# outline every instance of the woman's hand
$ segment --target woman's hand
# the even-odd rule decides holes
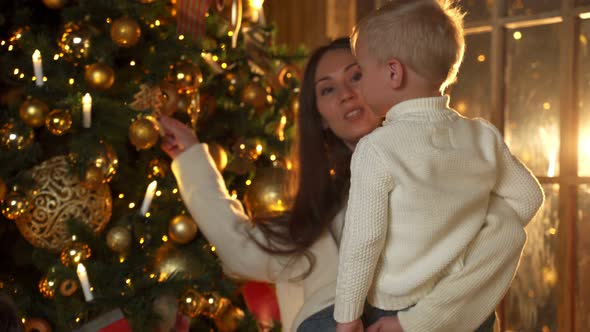
[[[403,332],[401,325],[397,316],[389,316],[387,317],[383,317],[373,324],[367,328],[366,332]]]
[[[364,331],[363,324],[360,318],[353,321],[346,323],[338,323],[337,325],[336,332],[362,332]]]
[[[198,139],[192,130],[181,122],[173,118],[166,116],[161,116],[158,120],[164,131],[164,135],[161,146],[162,150],[173,159],[174,159],[184,151],[195,144],[199,143]]]

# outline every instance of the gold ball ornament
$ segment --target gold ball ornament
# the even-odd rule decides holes
[[[19,113],[20,117],[24,123],[31,127],[36,128],[43,126],[45,123],[45,117],[49,110],[47,105],[38,99],[30,98],[22,103],[19,109]]]
[[[262,110],[266,105],[267,95],[266,90],[258,83],[248,83],[242,91],[241,97],[242,101],[253,108],[258,111]]]
[[[214,293],[209,293],[203,294],[208,304],[206,308],[204,313],[211,318],[215,319],[219,317],[227,310],[232,306],[230,300],[221,296],[217,293],[213,292]]]
[[[131,142],[137,149],[148,149],[152,147],[157,143],[159,136],[159,129],[154,122],[146,118],[141,118],[136,120],[130,125],[128,135]]]
[[[46,275],[39,281],[38,286],[39,291],[43,297],[49,299],[53,299],[56,290],[58,285],[57,286],[58,282],[57,279],[50,273]]]
[[[148,177],[150,178],[154,177],[161,178],[165,178],[170,172],[171,171],[169,162],[165,160],[158,158],[154,158],[148,165]]]
[[[200,86],[203,80],[203,76],[201,71],[199,67],[191,62],[187,61],[177,62],[172,68],[169,77],[170,82],[174,82],[179,93],[184,94],[191,94],[195,92]]]
[[[251,184],[246,191],[244,198],[244,204],[253,218],[264,218],[275,217],[281,215],[290,209],[294,200],[294,195],[290,187],[289,174],[286,170],[279,168],[265,168],[256,171],[257,173]]]
[[[89,190],[82,185],[78,177],[72,172],[66,156],[58,156],[45,161],[29,170],[31,177],[36,183],[35,187],[26,193],[28,199],[32,206],[31,212],[20,216],[16,219],[16,224],[23,237],[34,246],[56,252],[60,252],[64,245],[71,237],[67,229],[67,222],[71,219],[81,220],[95,232],[100,233],[106,226],[110,219],[112,210],[112,200],[109,185],[103,184],[94,190]]]
[[[89,29],[83,27],[73,22],[69,22],[64,25],[63,31],[58,41],[58,45],[60,49],[65,55],[68,60],[81,59],[86,58],[90,51],[92,34]]]
[[[45,124],[47,129],[54,135],[59,136],[64,135],[71,128],[72,122],[72,117],[69,111],[57,109],[50,111],[45,120]]]
[[[113,147],[109,144],[103,141],[101,141],[99,146],[96,151],[94,156],[90,159],[89,167],[94,166],[100,170],[103,178],[103,182],[109,182],[116,173],[118,166],[118,157]]]
[[[207,308],[208,304],[205,298],[194,289],[193,288],[189,288],[180,295],[178,303],[180,311],[191,318],[195,318],[199,316]]]
[[[2,213],[6,218],[11,220],[15,220],[20,217],[26,215],[29,211],[30,207],[30,203],[28,199],[25,194],[18,191],[12,191],[6,195],[2,204]]]
[[[162,114],[169,116],[176,112],[178,108],[179,98],[178,92],[176,87],[174,84],[165,81],[160,84],[161,95],[160,98],[162,105],[160,108]]]
[[[25,149],[30,146],[34,139],[34,132],[30,127],[20,124],[11,121],[4,124],[0,129],[0,146],[9,150],[21,150]]]
[[[163,245],[157,250],[153,264],[154,271],[159,274],[159,280],[163,281],[169,278],[173,274],[184,279],[192,279],[197,278],[204,273],[203,267],[195,254],[189,251],[181,250],[175,245],[171,243],[168,243]]]
[[[113,22],[110,31],[111,38],[118,46],[123,47],[131,47],[137,44],[141,35],[141,29],[138,23],[134,19],[127,17],[121,17]]]
[[[4,199],[6,195],[7,190],[7,186],[5,182],[1,177],[0,180],[0,201],[1,203]]]
[[[102,63],[95,63],[90,65],[86,66],[85,71],[85,79],[90,86],[95,89],[100,90],[106,90],[110,88],[114,84],[115,78],[115,74],[112,68],[106,64]]]
[[[181,244],[185,244],[193,240],[197,233],[198,228],[195,222],[191,217],[184,215],[177,215],[169,222],[168,233],[171,240],[177,243]]]
[[[102,170],[94,165],[89,165],[85,171],[84,178],[81,183],[86,189],[92,190],[98,188],[101,184],[105,182]]]
[[[91,250],[88,244],[82,242],[72,241],[68,241],[64,246],[61,251],[60,256],[60,260],[63,265],[69,267],[76,266],[80,263],[86,261],[91,255]]]
[[[106,240],[107,242],[107,246],[112,250],[118,253],[124,253],[128,251],[131,245],[132,240],[132,236],[129,230],[122,226],[115,226],[108,231]]]
[[[27,318],[24,323],[24,332],[51,332],[53,331],[50,323],[47,321],[41,318]]]
[[[220,145],[214,142],[211,142],[207,144],[208,146],[209,152],[214,161],[219,172],[223,172],[226,167],[227,167],[228,161],[228,155],[225,149]]]
[[[214,321],[219,332],[231,332],[238,331],[245,317],[244,311],[232,305],[232,306],[222,313]]]
[[[51,9],[59,9],[64,7],[68,1],[69,0],[44,0],[42,1],[45,6]]]

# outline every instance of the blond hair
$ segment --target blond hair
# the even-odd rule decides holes
[[[464,15],[454,4],[452,0],[392,0],[365,17],[354,27],[351,37],[352,50],[356,53],[356,45],[359,38],[372,56],[382,63],[394,57],[419,74],[440,87],[441,92],[456,80],[457,73],[463,58],[465,46],[463,30],[463,19]]]

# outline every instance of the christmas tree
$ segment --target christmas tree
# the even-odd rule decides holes
[[[256,324],[239,292],[241,281],[224,276],[214,248],[200,233],[181,201],[168,157],[159,149],[160,130],[157,119],[162,114],[175,117],[194,129],[201,142],[206,142],[232,196],[242,200],[252,217],[281,215],[293,199],[283,187],[290,168],[289,143],[294,133],[293,118],[298,109],[297,96],[303,50],[292,53],[272,43],[274,30],[265,21],[261,1],[164,0],[15,0],[2,2],[0,60],[0,239],[3,257],[0,272],[0,291],[12,297],[27,329],[68,331],[87,326],[119,308],[134,331],[156,331],[178,315],[190,319],[191,329],[201,331],[257,330]]]

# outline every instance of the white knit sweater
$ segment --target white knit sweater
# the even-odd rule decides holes
[[[500,134],[494,126],[481,119],[467,119],[448,107],[448,96],[408,100],[396,105],[387,113],[383,126],[363,138],[357,145],[351,161],[351,186],[340,254],[334,317],[338,322],[349,322],[362,316],[365,299],[373,306],[387,310],[401,310],[418,302],[445,276],[462,268],[466,248],[478,234],[484,224],[491,195],[502,197],[510,204],[524,224],[533,218],[544,201],[543,189],[528,169],[510,153]]]

